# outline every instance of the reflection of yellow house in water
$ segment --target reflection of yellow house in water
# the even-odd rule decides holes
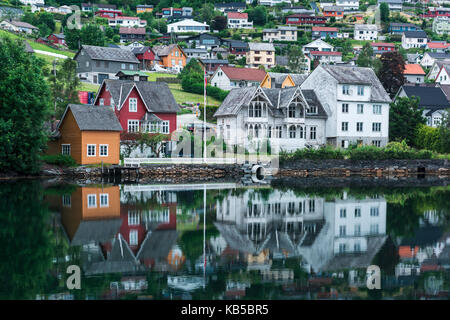
[[[256,264],[266,264],[270,263],[269,257],[269,253],[270,253],[269,249],[265,249],[256,255],[252,254],[247,254],[247,262],[249,265]]]
[[[111,186],[97,187],[88,186],[84,187],[80,187],[70,194],[64,195],[60,198],[61,218],[62,224],[72,244],[82,244],[87,242],[100,240],[105,241],[109,240],[119,231],[121,223],[120,214],[120,193],[119,186]]]

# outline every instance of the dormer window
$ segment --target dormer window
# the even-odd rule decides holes
[[[307,113],[310,114],[317,114],[318,110],[316,106],[309,106],[307,109]]]

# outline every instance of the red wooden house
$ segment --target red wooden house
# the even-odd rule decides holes
[[[323,16],[310,16],[306,14],[294,14],[286,17],[286,24],[305,25],[325,25],[327,21],[328,18]]]
[[[105,105],[112,106],[124,130],[123,133],[135,133],[139,132],[160,133],[170,135],[177,127],[177,113],[180,109],[166,83],[158,82],[119,80],[105,79],[97,93],[94,105]]]
[[[48,36],[47,39],[50,43],[57,45],[62,45],[66,46],[65,35],[63,34],[52,34]]]
[[[133,48],[132,51],[136,57],[140,62],[140,69],[143,70],[151,70],[155,63],[156,62],[160,61],[160,59],[150,47],[144,46],[145,47],[141,47]]]

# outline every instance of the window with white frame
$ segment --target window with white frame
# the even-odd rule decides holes
[[[354,243],[354,252],[360,252],[361,250],[361,246],[359,242],[355,242],[357,243]]]
[[[128,132],[132,133],[134,132],[138,132],[139,130],[139,120],[128,120]]]
[[[373,105],[373,114],[381,114],[382,112],[382,106],[380,105]]]
[[[371,224],[370,227],[370,234],[375,235],[373,234],[378,234],[379,230],[379,228],[378,224]]]
[[[163,121],[162,124],[162,133],[168,134],[169,132],[169,121]]]
[[[295,118],[296,114],[295,109],[296,109],[294,105],[290,105],[288,109],[288,117],[291,118]]]
[[[308,114],[317,114],[318,111],[317,106],[308,106],[306,110]]]
[[[130,98],[129,101],[129,112],[137,112],[137,99],[135,98]]]
[[[295,126],[291,126],[289,129],[289,138],[296,138],[296,130]]]
[[[372,140],[372,145],[376,146],[377,147],[381,147],[381,140]]]
[[[90,157],[96,156],[96,145],[94,144],[88,144],[87,147],[87,156]]]
[[[341,208],[340,211],[340,218],[346,218],[346,208]]]
[[[129,68],[130,70],[134,70],[134,65],[133,64],[129,64]]]
[[[309,202],[309,212],[315,212],[315,201],[314,199],[310,199]]]
[[[441,124],[442,118],[443,117],[437,116],[435,117],[433,117],[433,125],[438,126]]]
[[[131,230],[129,234],[129,242],[130,246],[134,246],[138,245],[138,230]]]
[[[128,225],[131,226],[139,225],[140,223],[140,216],[138,211],[134,210],[129,210],[128,213]]]
[[[311,140],[315,140],[316,138],[316,131],[317,131],[316,127],[311,127],[310,130],[310,138]]]
[[[100,144],[99,147],[99,154],[101,157],[105,157],[108,156],[108,144]]]
[[[109,194],[105,193],[106,194],[101,194],[99,195],[100,203],[100,207],[109,207]]]
[[[125,70],[126,68],[126,64],[124,63],[121,64],[121,69]]]
[[[88,194],[87,197],[88,204],[88,208],[95,208],[97,207],[96,198],[96,194]]]
[[[71,195],[67,195],[67,194],[62,196],[62,203],[63,207],[71,207]]]
[[[70,153],[71,149],[70,144],[63,144],[61,145],[62,149],[62,154],[65,155],[70,155]]]
[[[341,125],[341,130],[344,131],[348,131],[348,122],[342,122]]]
[[[342,104],[342,113],[348,113],[349,107],[349,105],[347,104]]]
[[[104,105],[104,98],[100,98],[99,101],[99,105],[102,106]]]
[[[346,234],[346,227],[345,225],[341,225],[339,228],[339,235],[341,236],[345,236]]]
[[[371,207],[370,212],[370,216],[379,216],[379,208],[377,207]]]
[[[360,236],[361,232],[361,226],[360,224],[356,224],[355,226],[354,224],[354,235],[356,236]]]
[[[357,104],[357,113],[359,114],[363,114],[364,112],[364,105],[362,104]]]
[[[381,123],[377,122],[373,122],[375,123],[372,123],[372,131],[375,132],[380,132],[381,130]]]
[[[358,86],[357,90],[357,94],[360,96],[363,96],[364,94],[364,86]]]
[[[356,125],[356,131],[360,132],[363,131],[363,123],[361,122],[357,122]]]
[[[349,85],[343,85],[342,88],[342,94],[344,95],[348,95],[350,94],[350,90]]]
[[[304,139],[305,137],[305,131],[303,127],[301,125],[299,128],[299,138]]]
[[[361,217],[361,208],[355,208],[354,214],[355,218]]]

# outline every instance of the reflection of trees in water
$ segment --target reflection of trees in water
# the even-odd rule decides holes
[[[42,202],[42,191],[38,181],[23,181],[19,182],[10,182],[6,184],[0,184],[0,206],[2,210],[0,217],[0,284],[0,299],[36,299],[36,294],[43,293],[49,286],[56,285],[51,280],[50,271],[52,263],[54,245],[48,211]]]

